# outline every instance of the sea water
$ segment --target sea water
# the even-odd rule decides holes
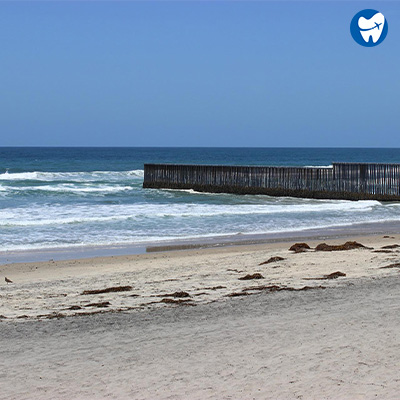
[[[159,190],[142,188],[144,163],[175,163],[243,165],[329,166],[334,162],[400,162],[400,149],[266,148],[0,148],[0,251],[8,251],[96,246],[131,245],[145,243],[161,244],[165,241],[234,235],[306,232],[311,228],[325,228],[355,226],[365,223],[400,222],[400,203],[385,203],[374,201],[317,200],[259,195],[242,195],[199,193],[189,190]]]

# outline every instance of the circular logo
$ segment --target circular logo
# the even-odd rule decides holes
[[[353,18],[350,25],[351,34],[354,40],[360,45],[367,47],[373,47],[379,45],[386,37],[388,30],[388,24],[386,19],[383,14],[378,11],[371,9],[366,9],[357,13]]]

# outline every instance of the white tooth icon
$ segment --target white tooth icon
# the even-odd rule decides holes
[[[384,26],[385,22],[385,16],[381,13],[376,13],[372,18],[368,19],[364,18],[365,17],[360,17],[358,21],[358,25],[360,29],[360,32],[365,42],[369,42],[371,36],[373,43],[376,43],[379,39],[383,31]]]

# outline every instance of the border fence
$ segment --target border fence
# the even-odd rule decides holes
[[[284,196],[329,199],[346,199],[351,200],[372,199],[384,201],[400,201],[400,164],[348,163],[333,163],[332,167],[297,167],[275,166],[238,166],[204,165],[145,164],[143,188],[186,189],[191,189],[202,192],[248,194],[264,194],[274,196]]]

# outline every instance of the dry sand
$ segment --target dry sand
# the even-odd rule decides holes
[[[400,235],[387,238],[372,236],[353,239],[375,249],[360,249],[344,251],[292,253],[287,248],[293,243],[285,243],[145,254],[140,255],[0,266],[0,315],[7,317],[0,319],[0,399],[266,399],[397,399],[400,392],[400,345],[397,336],[399,329],[400,288],[399,267],[381,268],[399,262],[400,254],[397,248],[376,253],[384,246],[400,243]],[[83,295],[84,291],[131,285],[130,291]],[[338,270],[347,276],[327,280],[320,278]],[[239,280],[243,276],[260,273],[265,279]],[[258,265],[276,255],[285,259],[262,265]],[[176,292],[186,292],[190,297],[166,296]],[[5,276],[15,282],[8,285],[3,281]],[[320,242],[307,241],[312,248]],[[343,238],[328,243],[344,243]],[[104,302],[110,303],[107,307],[97,307]],[[296,290],[308,286],[313,290]]]

